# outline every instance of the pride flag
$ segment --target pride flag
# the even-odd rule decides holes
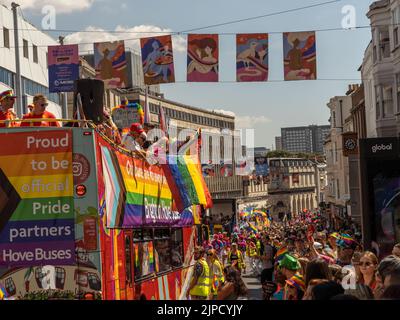
[[[196,157],[198,156],[184,155],[167,155],[167,163],[160,165],[163,169],[166,179],[173,195],[177,210],[181,213],[187,208],[193,205],[201,205],[205,208],[209,208],[213,206],[211,196],[202,174],[201,168]]]
[[[4,300],[3,299],[8,297],[8,294],[6,290],[3,286],[3,285],[0,284],[0,300]]]
[[[287,247],[285,246],[283,247],[281,247],[277,252],[274,257],[277,261],[281,261],[279,260],[283,259],[284,255],[288,253]]]
[[[249,226],[252,231],[256,233],[258,232],[258,230],[253,224],[249,222]]]

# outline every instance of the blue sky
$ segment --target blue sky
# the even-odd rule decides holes
[[[361,81],[327,81],[329,80],[283,82],[282,47],[282,34],[271,34],[269,58],[270,71],[269,78],[275,82],[257,83],[235,83],[235,35],[220,35],[220,80],[233,82],[212,84],[202,83],[180,83],[160,85],[167,98],[198,107],[231,111],[235,113],[241,125],[255,129],[255,138],[256,146],[265,146],[271,148],[282,127],[316,124],[328,124],[329,113],[326,104],[332,96],[345,94],[348,84]],[[316,4],[328,0],[251,0],[247,1],[231,0],[204,0],[200,1],[172,0],[167,1],[157,0],[86,0],[70,4],[66,1],[56,0],[25,0],[30,4],[23,8],[25,17],[40,27],[42,18],[40,6],[50,3],[57,8],[57,29],[84,30],[89,27],[107,30],[123,29],[148,30],[157,28],[175,31],[184,30]],[[319,7],[255,20],[201,30],[199,33],[236,33],[306,31],[331,28],[340,28],[343,19],[342,8],[346,5],[353,5],[356,9],[357,26],[370,25],[366,16],[371,0],[343,0],[339,2]],[[363,29],[317,32],[317,61],[318,79],[360,79],[360,74],[357,70],[361,64],[365,50],[371,38],[370,28]],[[175,52],[175,72],[177,82],[186,80],[186,53],[182,50]],[[102,34],[85,34],[92,39],[101,39]],[[123,34],[122,38],[132,38],[131,34]],[[52,36],[59,36],[54,31]]]

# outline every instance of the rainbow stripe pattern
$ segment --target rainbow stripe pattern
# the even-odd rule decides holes
[[[286,246],[284,246],[279,249],[275,255],[275,257],[274,257],[276,261],[279,261],[283,259],[286,253],[287,255],[288,253],[288,251]]]
[[[174,197],[176,208],[181,213],[187,208],[193,205],[201,205],[205,208],[209,208],[212,207],[212,202],[210,193],[203,177],[199,163],[195,156],[187,155],[167,155],[167,164],[161,165],[169,186]]]
[[[303,293],[306,289],[305,283],[303,278],[300,274],[296,274],[288,280],[286,280],[286,283],[298,289],[303,291]]]

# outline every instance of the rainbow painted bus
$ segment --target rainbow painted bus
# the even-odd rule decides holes
[[[5,288],[7,298],[35,299],[48,293],[48,299],[83,299],[88,292],[94,297],[109,300],[129,300],[136,299],[175,300],[184,299],[191,276],[193,261],[193,249],[201,235],[201,206],[193,206],[180,214],[174,210],[173,197],[160,167],[151,165],[117,146],[93,128],[0,128],[0,139],[6,142],[0,150],[0,209],[2,214],[0,220],[0,285]]]

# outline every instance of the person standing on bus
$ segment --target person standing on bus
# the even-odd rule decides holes
[[[14,95],[12,90],[8,90],[1,93],[0,94],[0,120],[12,120],[16,119],[16,116],[12,109],[14,105],[15,101],[17,97]],[[11,122],[7,124],[9,127],[13,127],[17,126],[15,122]],[[0,123],[0,127],[7,127],[6,123]]]
[[[194,250],[194,258],[196,261],[194,268],[194,270],[188,291],[190,295],[191,300],[206,300],[209,296],[211,291],[210,274],[210,269],[204,257],[204,252],[205,254],[204,248],[200,246],[196,246]]]
[[[46,95],[38,94],[33,97],[33,107],[32,111],[28,113],[23,116],[23,120],[38,119],[48,119],[52,120],[56,119],[55,115],[48,111],[45,110],[49,104]],[[23,127],[32,127],[30,126],[38,127],[42,126],[47,127],[60,127],[60,124],[56,121],[41,121],[43,122],[38,121],[34,122],[22,122],[20,126]]]

